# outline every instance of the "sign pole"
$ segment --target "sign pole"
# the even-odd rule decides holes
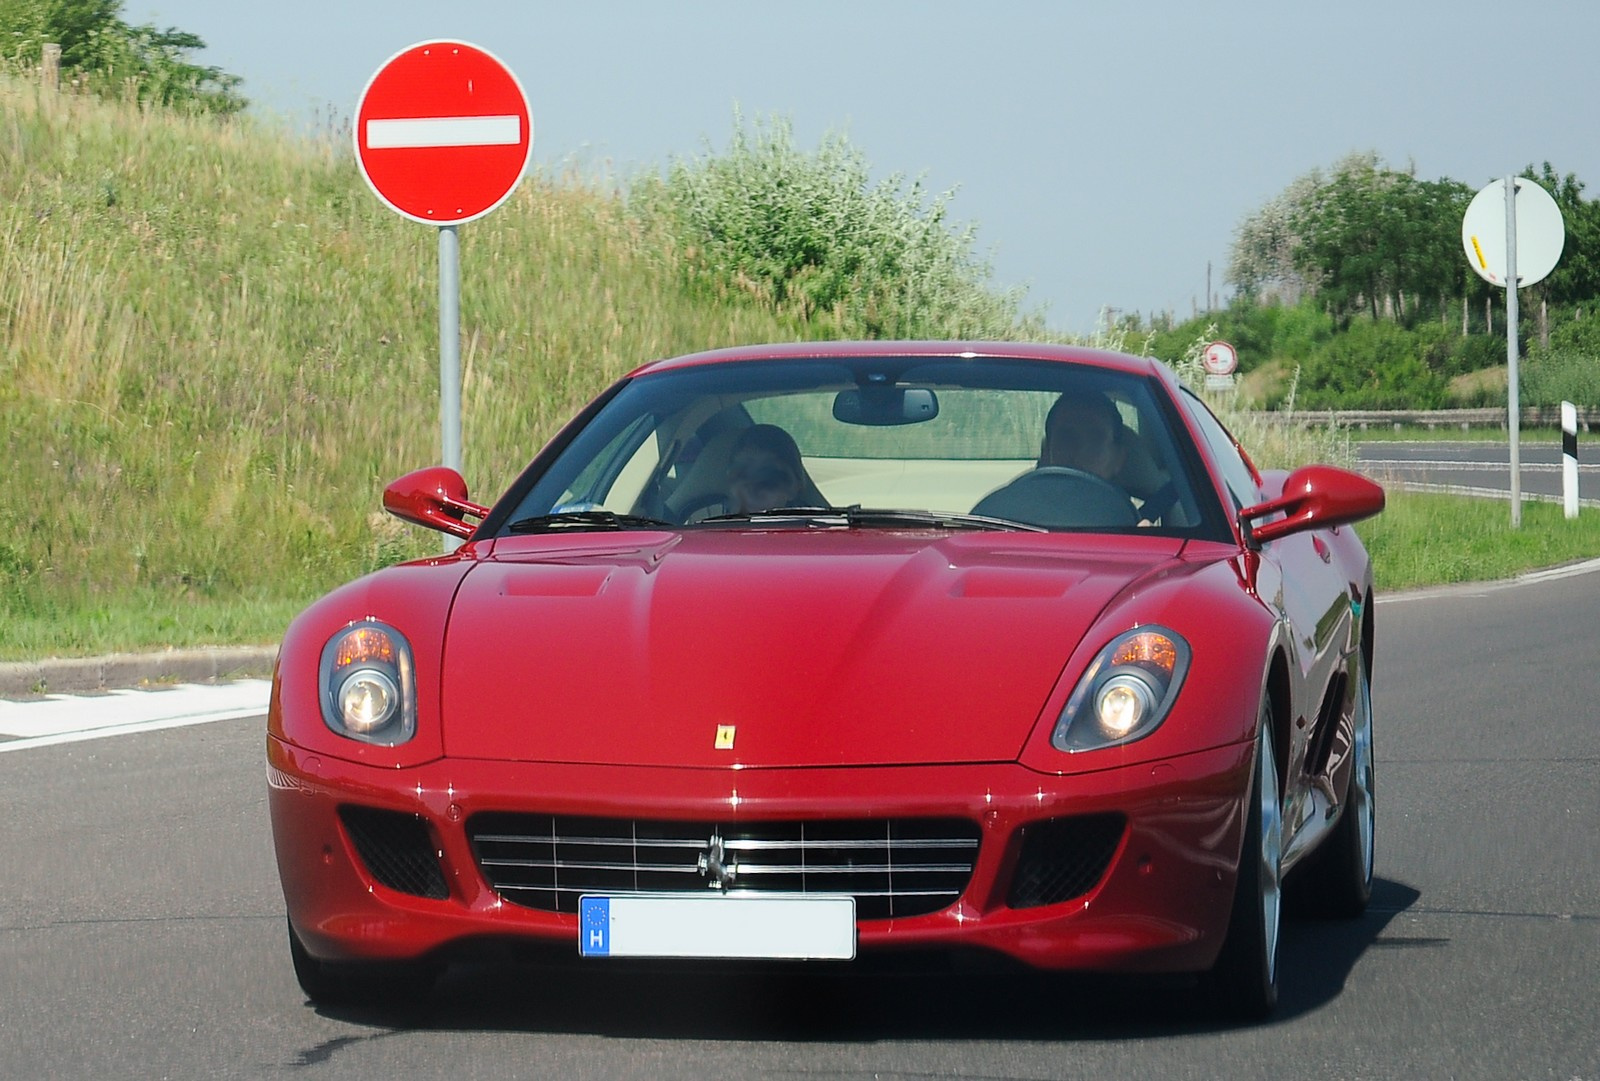
[[[512,195],[528,165],[532,144],[532,118],[525,93],[515,75],[494,55],[464,41],[441,39],[420,42],[394,55],[375,72],[358,100],[353,135],[358,165],[367,184],[383,203],[406,218],[438,228],[441,464],[460,475],[463,466],[459,243],[457,225],[487,215]],[[452,538],[445,544],[447,554],[458,545]]]
[[[441,441],[441,464],[461,474],[463,468],[460,343],[459,240],[456,225],[446,225],[439,228],[440,398]],[[446,534],[443,551],[448,555],[461,545],[459,539]]]
[[[458,472],[462,470],[460,331],[459,242],[456,225],[447,225],[439,228],[440,387],[442,464]]]
[[[1509,430],[1511,523],[1514,529],[1521,526],[1520,446],[1520,418],[1518,326],[1519,314],[1518,299],[1516,207],[1517,177],[1509,176],[1505,179],[1506,245],[1506,290],[1508,390],[1508,422]]]
[[[1473,271],[1490,284],[1506,288],[1507,333],[1508,426],[1510,466],[1511,518],[1513,529],[1521,525],[1519,332],[1518,289],[1523,284],[1532,285],[1542,280],[1556,267],[1565,243],[1565,226],[1561,211],[1549,193],[1535,181],[1510,176],[1490,183],[1475,195],[1463,216],[1462,231],[1463,250]]]

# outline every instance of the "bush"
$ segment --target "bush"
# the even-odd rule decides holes
[[[1319,347],[1302,368],[1299,390],[1301,408],[1389,409],[1394,408],[1431,409],[1443,408],[1448,399],[1446,378],[1426,362],[1427,339],[1387,321],[1354,320],[1346,332]]]
[[[1591,306],[1586,316],[1567,319],[1553,319],[1550,332],[1550,349],[1585,353],[1591,357],[1600,359],[1600,313]]]
[[[1322,344],[1331,339],[1334,331],[1333,319],[1311,302],[1290,306],[1275,304],[1257,305],[1244,300],[1236,300],[1226,311],[1211,313],[1186,322],[1173,329],[1152,333],[1148,350],[1152,355],[1166,357],[1181,355],[1195,336],[1204,330],[1233,345],[1238,350],[1240,373],[1247,373],[1278,360],[1285,361],[1290,368],[1304,362]]]
[[[1462,336],[1452,331],[1446,338],[1447,352],[1439,369],[1447,378],[1504,366],[1506,362],[1506,342],[1503,335],[1473,334]]]
[[[1552,348],[1549,352],[1535,352],[1525,358],[1520,371],[1520,395],[1523,405],[1552,406],[1569,400],[1580,406],[1600,407],[1600,358],[1597,354],[1570,348]]]
[[[1017,292],[997,294],[988,287],[992,269],[972,254],[974,227],[951,227],[945,219],[952,191],[927,200],[920,183],[895,175],[874,186],[865,157],[841,136],[826,137],[814,155],[796,149],[789,122],[777,118],[748,130],[736,112],[734,133],[726,154],[675,161],[664,176],[646,175],[635,182],[629,195],[629,208],[648,224],[663,224],[696,277],[720,293],[743,292],[774,308],[803,318],[830,317],[842,333],[876,337],[1009,337],[1042,332],[1037,320],[1019,320]]]

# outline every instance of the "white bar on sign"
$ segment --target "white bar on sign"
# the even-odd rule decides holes
[[[518,115],[374,119],[367,121],[367,145],[369,149],[420,148],[433,147],[514,145],[521,141],[521,121]]]

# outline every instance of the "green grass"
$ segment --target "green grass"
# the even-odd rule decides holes
[[[101,604],[88,599],[75,599],[10,618],[0,645],[0,661],[34,660],[50,657],[95,656],[122,652],[214,646],[275,645],[291,618],[313,598],[286,598],[280,597],[170,598],[147,591],[111,597]]]
[[[1386,593],[1432,585],[1508,578],[1532,570],[1600,557],[1600,512],[1587,510],[1575,521],[1566,521],[1558,505],[1525,502],[1521,529],[1511,529],[1505,502],[1433,494],[1392,492],[1385,513],[1356,527],[1374,559],[1377,590]],[[0,661],[34,659],[47,656],[84,656],[154,648],[275,643],[290,618],[322,590],[313,588],[297,596],[274,595],[206,597],[183,591],[170,594],[147,590],[114,594],[100,600],[77,596],[13,615],[0,632]],[[435,550],[435,535],[418,529],[408,530],[424,549]]]
[[[403,527],[379,512],[377,494],[390,478],[439,460],[437,234],[385,210],[361,182],[347,145],[301,141],[249,122],[187,117],[60,94],[0,77],[0,444],[8,474],[0,498],[0,657],[184,644],[212,637],[272,641],[294,609],[338,582],[397,559],[437,550],[438,539]],[[461,228],[464,467],[476,490],[498,493],[565,419],[601,387],[645,359],[736,342],[837,335],[832,325],[803,326],[746,298],[692,296],[670,245],[629,219],[617,194],[575,178],[532,177],[494,215]]]
[[[1600,557],[1600,511],[1585,507],[1573,521],[1565,520],[1560,504],[1524,501],[1520,528],[1511,527],[1509,501],[1423,493],[1391,492],[1386,510],[1380,516],[1356,526],[1373,559],[1377,590],[1387,592],[1432,585],[1504,579],[1533,570]]]
[[[244,119],[221,121],[40,91],[31,84],[0,76],[0,448],[7,474],[0,503],[0,660],[209,644],[273,643],[296,610],[338,583],[397,560],[438,551],[439,536],[403,525],[378,510],[382,485],[439,457],[436,233],[385,210],[360,181],[347,143],[304,141]],[[583,401],[643,360],[727,344],[860,335],[834,311],[808,320],[737,289],[709,290],[672,239],[631,217],[616,190],[574,176],[533,176],[495,214],[461,228],[464,473],[476,494],[492,499]],[[1397,497],[1376,529],[1380,578],[1415,583],[1430,567],[1480,578],[1598,553],[1600,545],[1528,544],[1536,536],[1573,532],[1530,506],[1526,537],[1501,540],[1495,506],[1448,524],[1396,529],[1413,497]],[[1263,465],[1349,459],[1349,432],[1285,433],[1236,421]],[[1439,534],[1477,539],[1458,560],[1439,558]]]

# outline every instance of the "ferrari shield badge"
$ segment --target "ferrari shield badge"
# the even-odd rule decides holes
[[[718,750],[733,750],[737,726],[731,725],[718,725],[715,733],[714,748]]]

